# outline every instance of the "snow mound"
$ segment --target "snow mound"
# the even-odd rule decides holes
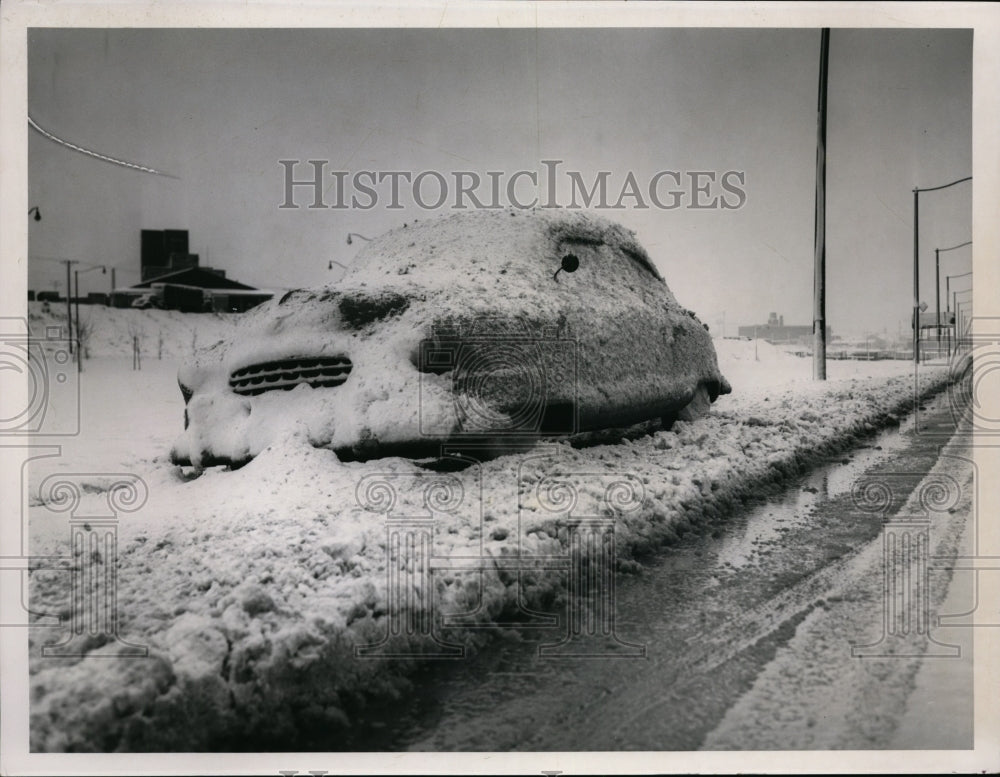
[[[32,659],[32,748],[39,751],[99,750],[327,749],[365,725],[368,700],[396,698],[408,688],[406,676],[422,654],[474,647],[482,632],[442,625],[441,617],[458,616],[468,626],[508,619],[522,608],[555,613],[566,609],[565,576],[542,568],[518,575],[513,559],[568,557],[578,518],[613,522],[620,563],[669,543],[686,530],[721,519],[743,500],[910,411],[914,394],[912,376],[836,379],[807,392],[795,387],[770,389],[767,397],[632,441],[577,450],[565,445],[548,446],[452,471],[429,470],[403,458],[348,464],[291,433],[239,470],[211,469],[192,481],[160,459],[146,474],[150,497],[142,510],[121,520],[118,536],[119,635],[150,650],[148,659],[114,657],[114,640],[92,639],[81,650],[106,656],[99,661],[79,657]],[[69,575],[37,569],[31,576],[31,604],[35,612],[67,612]],[[48,511],[41,499],[32,510],[33,552],[67,554],[64,517]],[[31,629],[32,653],[67,636],[64,628]],[[939,391],[947,381],[946,370],[922,370],[919,393]],[[104,495],[91,488],[81,498],[80,513],[95,509]],[[355,651],[374,648],[398,655],[395,659],[366,660]],[[408,606],[398,610],[398,581],[410,581]],[[434,561],[435,572],[423,577],[424,562]]]

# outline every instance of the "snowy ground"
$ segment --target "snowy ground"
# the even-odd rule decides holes
[[[152,309],[111,308],[100,305],[79,305],[80,324],[89,334],[85,341],[90,357],[127,357],[131,360],[133,335],[138,337],[144,362],[157,359],[184,358],[193,353],[195,348],[211,344],[231,334],[240,317],[234,315],[214,313],[182,313],[177,311]],[[44,333],[47,327],[60,327],[66,333],[66,303],[30,302],[28,322],[33,333]]]
[[[419,555],[422,524],[408,523],[417,545],[404,553],[418,599],[432,604],[436,617],[466,613],[469,622],[491,622],[523,605],[548,612],[558,609],[563,595],[554,576],[537,571],[521,578],[504,567],[513,557],[567,557],[571,516],[613,519],[621,564],[699,524],[717,519],[766,484],[782,481],[817,459],[907,412],[913,406],[913,366],[905,362],[831,362],[826,384],[810,381],[811,362],[750,341],[717,340],[721,369],[733,385],[733,394],[719,399],[709,417],[632,441],[580,449],[555,444],[454,472],[433,472],[400,458],[348,464],[292,435],[237,471],[213,468],[196,478],[167,462],[166,453],[182,425],[183,404],[174,379],[178,357],[190,350],[189,337],[223,337],[230,319],[213,316],[189,325],[189,317],[155,311],[104,311],[112,316],[146,317],[148,331],[170,330],[162,361],[147,353],[141,371],[132,371],[129,342],[116,340],[124,322],[98,326],[81,381],[81,434],[60,442],[63,455],[36,461],[29,472],[31,552],[68,554],[69,524],[45,478],[58,472],[81,489],[77,515],[107,514],[110,473],[136,473],[149,494],[139,510],[121,514],[117,530],[119,636],[150,651],[147,659],[117,656],[121,645],[100,635],[81,639],[81,651],[108,655],[99,663],[72,657],[33,660],[32,744],[38,750],[242,749],[287,746],[317,730],[333,736],[365,698],[404,692],[407,660],[358,660],[354,646],[381,643],[398,652],[438,650],[421,623],[398,618],[387,590],[387,530],[417,516],[434,519],[429,558]],[[36,610],[69,615],[67,573],[35,571],[30,592]],[[943,368],[921,368],[920,391],[934,390],[947,378]],[[67,630],[37,628],[31,637],[35,644],[61,641]],[[418,574],[425,560],[440,567],[428,581]]]

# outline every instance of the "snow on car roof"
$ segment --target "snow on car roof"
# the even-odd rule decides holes
[[[621,252],[654,278],[662,282],[662,278],[631,230],[603,218],[577,211],[560,211],[506,209],[473,211],[456,214],[448,217],[408,223],[372,241],[360,252],[343,280],[349,282],[385,283],[386,276],[396,274],[411,277],[406,279],[424,285],[445,285],[457,276],[467,276],[479,271],[504,272],[524,265],[526,260],[545,259],[559,245],[606,245]]]

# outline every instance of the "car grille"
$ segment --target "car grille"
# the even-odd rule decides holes
[[[236,394],[251,396],[274,390],[290,390],[304,383],[316,388],[337,386],[345,382],[352,369],[352,363],[346,356],[331,357],[295,358],[268,362],[252,365],[233,371],[229,379],[229,385]]]

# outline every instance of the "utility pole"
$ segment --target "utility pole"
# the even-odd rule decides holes
[[[73,327],[72,323],[71,294],[71,285],[70,281],[72,260],[65,260],[66,268],[66,291],[67,313],[67,329],[69,345],[69,349],[71,356],[74,352],[73,343]]]
[[[82,372],[82,362],[84,355],[84,344],[80,337],[80,328],[79,293],[79,275],[82,271],[84,273],[101,268],[102,274],[106,274],[107,270],[106,266],[102,265],[95,265],[81,271],[78,270],[74,271],[75,292],[76,326],[78,340],[81,340],[78,344],[77,360],[78,372]]]
[[[950,276],[946,276],[946,316],[945,320],[946,324],[948,354],[949,360],[951,356],[951,344],[952,338],[951,331],[950,298]]]
[[[78,263],[77,260],[71,260],[65,259],[60,261],[64,262],[66,266],[66,293],[67,315],[67,330],[70,354],[74,354],[73,339],[73,325],[71,301],[72,296],[71,289],[71,265]]]
[[[821,45],[818,92],[815,211],[814,232],[814,303],[813,324],[814,328],[813,373],[814,380],[826,380],[825,259],[826,145],[827,91],[830,28],[823,28],[821,34]]]
[[[79,339],[80,324],[79,301],[79,280],[78,282],[79,271],[74,271],[75,290],[74,294],[75,300],[75,318],[77,335]],[[77,360],[78,372],[82,372],[82,344],[78,342]]]
[[[960,335],[961,333],[959,328],[960,322],[959,311],[957,297],[957,292],[953,292],[953,308],[955,316],[955,350],[957,354],[960,349]]]
[[[939,249],[935,247],[935,268],[936,290],[936,302],[935,311],[936,319],[937,351],[937,358],[940,358],[940,346],[941,342],[940,331],[941,322],[940,311],[940,282],[939,259]]]
[[[919,261],[919,188],[913,188],[914,202],[914,221],[913,244],[914,248],[913,263],[913,310],[912,314],[913,340],[913,360],[915,365],[919,365]]]

